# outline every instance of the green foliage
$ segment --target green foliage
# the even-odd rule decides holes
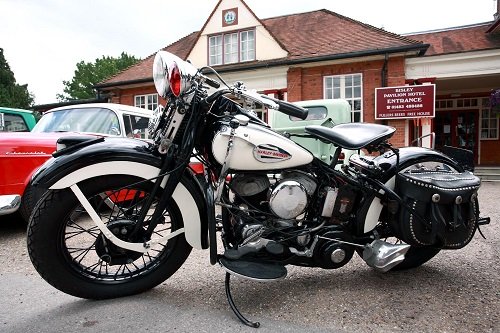
[[[75,71],[73,79],[70,81],[63,81],[64,87],[64,94],[58,94],[57,97],[60,101],[67,101],[77,99],[88,99],[96,97],[96,92],[93,86],[102,81],[137,63],[140,59],[134,57],[122,52],[120,57],[116,58],[107,56],[103,56],[95,60],[95,62],[87,62],[81,61],[76,64],[77,69]]]
[[[17,84],[14,74],[11,70],[4,56],[3,52],[3,48],[0,48],[0,106],[8,107],[25,109],[29,108],[33,105],[34,101],[34,96],[28,91],[27,84],[23,85]]]

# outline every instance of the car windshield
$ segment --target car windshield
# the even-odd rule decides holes
[[[108,109],[102,108],[76,108],[50,112],[44,115],[32,130],[32,132],[81,132],[96,133],[114,135],[121,135],[118,117],[115,113]]]

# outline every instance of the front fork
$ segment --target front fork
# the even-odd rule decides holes
[[[183,161],[179,163],[174,163],[174,149],[169,149],[162,164],[159,175],[155,181],[153,189],[145,205],[142,206],[137,220],[134,229],[130,235],[130,239],[134,239],[137,234],[143,227],[144,221],[153,202],[162,184],[166,178],[166,183],[164,187],[163,192],[156,206],[144,236],[144,240],[150,240],[154,230],[163,217],[163,212],[172,196],[175,189],[180,181],[182,175],[188,165],[188,162]]]

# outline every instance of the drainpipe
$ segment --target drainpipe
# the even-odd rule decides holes
[[[384,58],[384,62],[383,66],[381,70],[381,86],[383,87],[387,87],[387,75],[388,55],[389,54],[385,53]],[[382,124],[384,125],[388,125],[388,120],[382,120]]]
[[[388,54],[386,53],[384,57],[384,62],[383,66],[381,70],[381,81],[382,87],[387,87],[387,70],[388,58]]]

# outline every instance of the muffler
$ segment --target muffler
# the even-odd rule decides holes
[[[383,272],[386,272],[403,261],[405,256],[411,245],[403,244],[391,244],[381,240],[374,240],[371,244],[367,244],[364,248],[363,255],[363,260],[371,267]]]

